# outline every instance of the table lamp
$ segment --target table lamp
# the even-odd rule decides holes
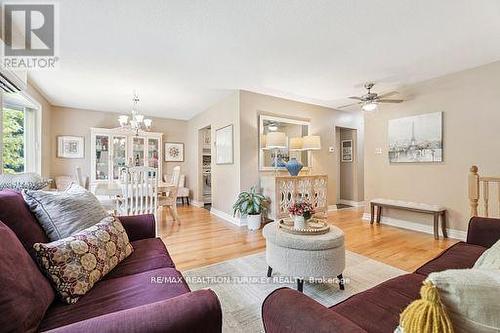
[[[320,136],[307,135],[309,136],[303,136],[303,150],[310,151],[322,150],[321,149],[321,140]],[[313,162],[312,154],[311,153],[310,170],[310,174],[312,174]]]

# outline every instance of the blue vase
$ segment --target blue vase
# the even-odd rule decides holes
[[[291,158],[286,164],[286,168],[292,177],[293,176],[297,176],[303,167],[303,165],[295,158]]]

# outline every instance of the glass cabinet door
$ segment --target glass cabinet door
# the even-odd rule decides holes
[[[120,171],[121,168],[126,166],[127,162],[126,157],[126,144],[127,138],[124,136],[113,136],[113,156],[112,160],[113,174],[113,179],[115,180],[119,179]]]
[[[95,171],[96,169],[95,180],[109,180],[109,160],[110,162],[109,155],[109,136],[103,135],[97,135],[96,138],[95,154],[96,158],[96,166]]]
[[[144,166],[145,154],[145,139],[141,137],[133,137],[132,142],[132,155],[133,165],[136,166]]]
[[[148,141],[148,165],[149,167],[158,168],[159,162],[159,140],[155,138],[149,138]]]

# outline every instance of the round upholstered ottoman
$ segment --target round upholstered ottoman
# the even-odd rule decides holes
[[[340,281],[340,288],[344,290],[342,273],[345,268],[345,258],[344,235],[343,231],[334,226],[330,226],[329,232],[321,235],[298,235],[285,232],[278,228],[275,222],[266,225],[263,230],[263,235],[266,240],[266,259],[268,266],[268,276],[271,276],[273,270],[280,272],[283,275],[297,277],[298,286],[297,287],[300,292],[303,288],[303,280],[310,278],[324,278],[328,279],[338,277]]]

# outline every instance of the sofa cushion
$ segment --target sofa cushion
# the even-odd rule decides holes
[[[50,285],[26,251],[12,230],[4,224],[0,222],[0,284],[1,288],[0,297],[0,330],[7,332],[31,332],[36,330],[46,311],[54,298],[54,293]]]
[[[494,333],[500,332],[500,271],[487,269],[460,269],[431,273],[427,279],[438,289],[440,297],[449,315],[454,328],[455,332]]]
[[[39,242],[48,242],[48,238],[29,209],[20,192],[9,190],[2,190],[0,193],[0,220],[14,232],[28,253],[35,259],[35,252],[33,248],[33,244]]]
[[[441,253],[440,255],[425,264],[416,270],[416,273],[421,274],[426,276],[433,272],[443,271],[449,269],[461,269],[473,267],[477,260],[486,249],[485,247],[470,244],[462,242],[459,242]]]
[[[105,217],[109,215],[93,194],[76,184],[71,184],[67,190],[61,192],[37,191],[24,191],[23,194],[25,200],[41,225],[51,242],[59,239],[68,237],[99,222]]]
[[[105,276],[105,279],[115,278],[144,272],[160,268],[174,268],[175,266],[163,242],[160,238],[151,238],[130,242],[135,251],[127,258],[116,266],[110,273]]]
[[[37,258],[43,270],[50,280],[61,298],[68,303],[75,303],[80,297],[88,292],[94,285],[98,281],[115,267],[118,263],[122,261],[132,253],[133,249],[130,243],[126,232],[119,220],[111,216],[105,218],[100,222],[69,237],[45,244],[37,243],[33,246],[37,252]]]
[[[137,274],[111,279],[101,281],[95,285],[91,291],[80,299],[77,303],[70,305],[57,301],[49,309],[41,325],[42,331],[47,330],[79,321],[118,311],[156,302],[172,298],[191,291],[179,272],[173,268],[163,268]],[[153,283],[156,281],[164,283]]]
[[[498,240],[493,246],[485,251],[474,264],[473,268],[480,269],[489,269],[500,270],[500,240]]]
[[[425,276],[417,274],[407,274],[389,280],[373,288],[357,294],[338,304],[330,308],[332,310],[348,319],[368,332],[373,333],[380,333],[393,332],[398,325],[400,313],[413,301],[419,298],[419,291]]]

